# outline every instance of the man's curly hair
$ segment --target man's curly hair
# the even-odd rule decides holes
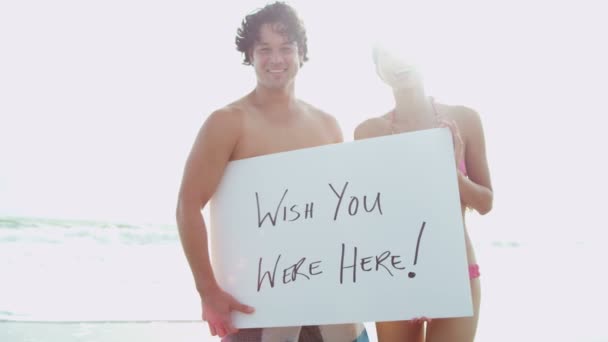
[[[306,31],[302,22],[293,8],[282,2],[277,2],[269,4],[253,13],[246,16],[243,20],[240,27],[237,31],[236,41],[237,50],[244,54],[244,59],[243,64],[247,65],[251,65],[251,59],[250,52],[255,43],[259,40],[260,28],[265,24],[271,24],[274,31],[286,36],[289,42],[296,42],[299,53],[304,61],[308,61],[307,52],[307,40]]]

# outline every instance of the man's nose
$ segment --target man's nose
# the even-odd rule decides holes
[[[283,59],[281,54],[279,51],[275,51],[271,53],[270,60],[271,63],[281,63]]]

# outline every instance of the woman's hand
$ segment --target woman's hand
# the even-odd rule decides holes
[[[446,119],[441,119],[439,122],[439,127],[444,128],[449,128],[451,132],[452,136],[455,156],[455,160],[457,167],[464,159],[464,144],[459,130],[457,125],[455,121]]]

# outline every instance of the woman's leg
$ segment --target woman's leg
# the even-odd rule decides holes
[[[376,322],[376,327],[378,342],[424,342],[424,322],[402,321],[390,321],[388,322]]]
[[[481,289],[479,276],[471,280],[471,287],[474,313],[473,317],[434,319],[428,324],[426,338],[426,342],[470,342],[474,341],[479,315],[481,295]]]

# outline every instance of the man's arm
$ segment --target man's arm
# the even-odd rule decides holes
[[[186,163],[179,193],[176,215],[181,242],[195,281],[196,288],[200,295],[203,303],[203,319],[208,321],[212,335],[218,334],[222,336],[235,331],[230,321],[230,311],[235,310],[251,313],[251,309],[239,303],[221,289],[217,283],[210,262],[206,225],[202,216],[201,211],[208,202],[217,188],[239,138],[241,130],[241,115],[239,111],[226,109],[214,112],[205,122],[198,134]]]

